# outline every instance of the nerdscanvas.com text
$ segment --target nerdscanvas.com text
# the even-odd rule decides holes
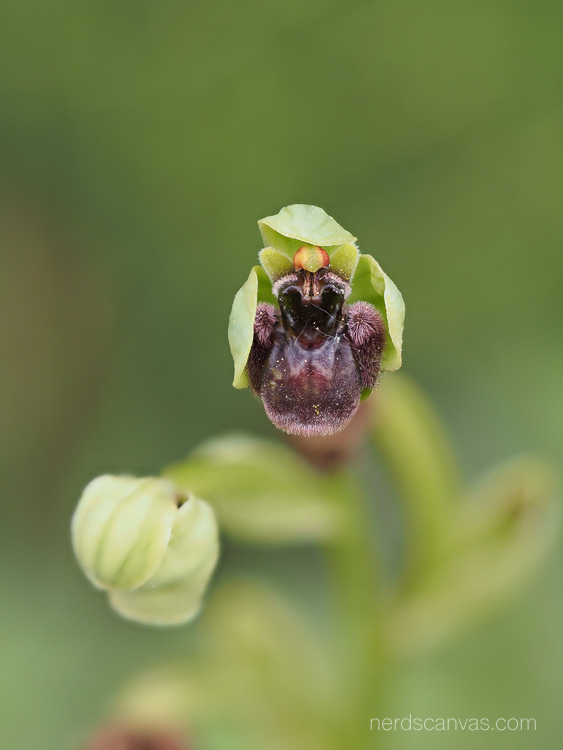
[[[387,717],[381,719],[376,717],[370,719],[370,731],[511,731],[536,731],[536,718],[518,718],[514,717],[508,718],[500,717],[495,719],[470,717],[461,718],[457,717],[413,717],[411,713],[409,716],[391,718]]]

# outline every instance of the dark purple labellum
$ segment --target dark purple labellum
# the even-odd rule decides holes
[[[247,371],[251,387],[262,399],[267,415],[276,426],[288,433],[308,436],[332,434],[346,425],[358,407],[362,390],[374,386],[378,378],[385,335],[383,322],[377,310],[366,301],[347,306],[346,299],[350,291],[346,282],[328,268],[322,268],[314,273],[303,270],[287,275],[274,284],[273,291],[278,300],[279,308],[267,303],[259,303],[254,326],[254,339],[247,366]]]

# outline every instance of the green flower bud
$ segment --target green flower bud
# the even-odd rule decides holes
[[[209,505],[196,497],[180,494],[174,484],[167,479],[104,475],[95,479],[85,488],[72,519],[72,543],[79,564],[94,586],[108,591],[111,606],[122,616],[140,622],[164,625],[179,624],[193,619],[200,609],[202,598],[218,558],[218,529],[214,513]]]
[[[235,297],[229,323],[229,340],[235,368],[233,384],[235,388],[250,387],[262,400],[268,416],[275,425],[289,433],[308,436],[331,434],[343,428],[352,419],[361,398],[365,398],[377,383],[380,372],[397,370],[401,365],[404,305],[400,292],[372,256],[360,254],[354,237],[319,207],[298,204],[283,208],[279,213],[258,221],[265,247],[259,255],[261,265],[253,268],[248,279]]]

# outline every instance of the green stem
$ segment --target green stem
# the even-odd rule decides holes
[[[338,652],[335,657],[343,682],[340,693],[346,697],[347,711],[334,733],[334,748],[372,746],[376,739],[368,735],[370,717],[381,714],[384,688],[388,681],[390,665],[385,637],[387,602],[375,546],[375,536],[365,495],[351,472],[342,472],[327,479],[327,490],[343,508],[341,534],[325,548],[333,587],[339,625]],[[384,461],[403,504],[406,524],[406,557],[405,570],[409,583],[418,575],[423,576],[441,557],[449,542],[455,500],[462,494],[460,477],[448,440],[434,411],[422,394],[407,378],[395,376],[387,382],[375,401],[373,439]]]
[[[370,720],[377,705],[383,682],[382,675],[385,669],[381,632],[382,621],[381,577],[366,499],[354,477],[349,473],[342,473],[330,477],[330,488],[336,500],[344,506],[343,523],[339,537],[325,547],[337,613],[338,639],[338,652],[336,660],[343,684],[339,692],[346,697],[347,710],[344,721],[334,734],[334,747],[364,747]]]
[[[388,469],[404,508],[406,528],[406,550],[405,575],[408,583],[421,576],[439,560],[448,544],[454,502],[460,497],[462,490],[460,475],[448,438],[433,408],[420,390],[405,376],[394,375],[387,378],[375,400],[373,440]]]

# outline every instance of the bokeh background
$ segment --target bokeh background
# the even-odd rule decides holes
[[[203,438],[234,427],[272,434],[260,406],[247,392],[233,391],[225,325],[232,300],[261,247],[256,220],[296,201],[320,205],[360,238],[361,250],[374,254],[403,292],[407,305],[404,368],[428,389],[453,435],[464,473],[470,480],[499,459],[530,449],[560,461],[562,455],[563,351],[561,344],[561,280],[563,276],[563,192],[562,5],[559,1],[477,0],[466,2],[271,0],[215,3],[3,0],[0,7],[0,405],[1,559],[2,601],[0,625],[2,745],[26,750],[71,748],[85,727],[95,725],[114,690],[137,669],[184,649],[190,630],[155,631],[121,622],[83,579],[72,558],[67,527],[81,487],[101,471],[152,473],[185,454]],[[388,690],[396,715],[536,717],[538,731],[439,737],[434,733],[388,735],[389,747],[555,747],[563,742],[560,714],[563,670],[561,556],[558,550],[523,598],[500,616],[443,650],[404,667]],[[289,557],[271,553],[263,563],[281,587],[307,590],[303,551]]]

